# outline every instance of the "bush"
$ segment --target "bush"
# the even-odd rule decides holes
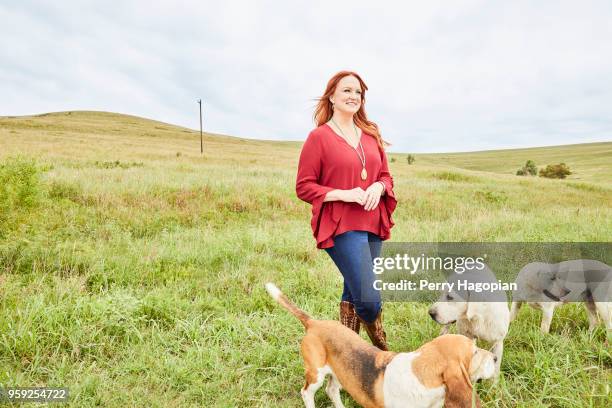
[[[39,177],[39,171],[34,161],[19,157],[9,158],[0,164],[0,236],[4,235],[10,223],[16,223],[18,215],[36,206],[40,198]]]
[[[407,157],[407,161],[410,166],[415,161],[415,157],[411,154],[410,153]]]
[[[525,168],[529,174],[534,176],[536,175],[538,170],[536,165],[535,164],[532,160],[527,160],[525,167]]]
[[[537,174],[537,167],[533,161],[531,160],[527,160],[526,164],[516,172],[516,175],[523,176],[529,175],[534,176]]]
[[[443,171],[441,172],[432,173],[432,177],[441,180],[455,182],[477,182],[480,180],[476,177],[448,171]]]
[[[551,178],[564,179],[568,175],[572,174],[568,166],[564,163],[553,165],[547,165],[545,169],[540,169],[539,176],[542,177]]]
[[[81,195],[81,187],[77,184],[71,183],[63,181],[52,181],[49,186],[48,193],[50,198],[55,199],[61,199],[65,198],[75,202],[78,200]]]

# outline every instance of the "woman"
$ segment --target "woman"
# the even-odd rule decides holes
[[[311,131],[302,149],[299,162],[296,185],[297,197],[313,205],[311,224],[318,248],[325,249],[340,271],[344,279],[344,288],[340,305],[340,322],[358,333],[362,323],[373,344],[383,350],[387,350],[386,335],[382,326],[382,306],[379,292],[373,289],[374,274],[372,268],[372,259],[380,255],[381,241],[390,238],[390,229],[394,225],[391,216],[397,204],[393,191],[393,180],[390,174],[381,136],[376,124],[368,120],[364,107],[366,85],[357,73],[342,70],[329,80],[324,94],[319,100],[314,116],[318,127]]]

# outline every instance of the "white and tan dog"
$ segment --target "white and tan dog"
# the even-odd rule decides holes
[[[447,290],[442,292],[437,302],[429,308],[429,314],[433,320],[444,326],[441,331],[441,335],[448,333],[450,324],[456,323],[458,333],[473,339],[479,339],[491,344],[491,350],[497,358],[494,378],[496,382],[500,375],[504,344],[504,340],[509,330],[510,314],[507,303],[507,297],[504,291],[497,291],[493,293],[476,293],[472,290]],[[490,268],[486,267],[484,269],[468,271],[459,278],[457,274],[448,280],[456,283],[460,278],[472,282],[484,282],[493,283],[497,281]]]
[[[322,386],[327,374],[331,377],[325,390],[336,408],[344,407],[340,397],[340,391],[343,387],[364,408],[434,407],[472,407],[473,397],[476,406],[480,407],[479,397],[473,390],[473,382],[493,377],[495,370],[495,356],[490,352],[476,347],[473,341],[464,336],[451,334],[439,337],[425,344],[413,352],[398,353],[381,350],[364,341],[360,336],[337,321],[315,320],[297,307],[273,283],[267,283],[266,288],[271,296],[300,320],[307,331],[301,343],[301,350],[304,361],[306,382],[300,393],[307,408],[314,408],[314,394]]]

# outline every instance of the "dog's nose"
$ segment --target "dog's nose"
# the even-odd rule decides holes
[[[429,310],[429,314],[433,320],[436,320],[436,311],[432,310]]]

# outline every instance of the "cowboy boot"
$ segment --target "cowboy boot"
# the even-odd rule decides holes
[[[347,327],[352,330],[359,334],[360,328],[360,320],[357,315],[355,309],[354,304],[347,301],[341,301],[340,306],[340,322]]]
[[[382,308],[378,314],[375,320],[371,323],[367,323],[362,319],[360,319],[364,326],[369,337],[372,341],[373,345],[384,351],[388,351],[386,340],[386,334],[383,328],[382,323]]]

